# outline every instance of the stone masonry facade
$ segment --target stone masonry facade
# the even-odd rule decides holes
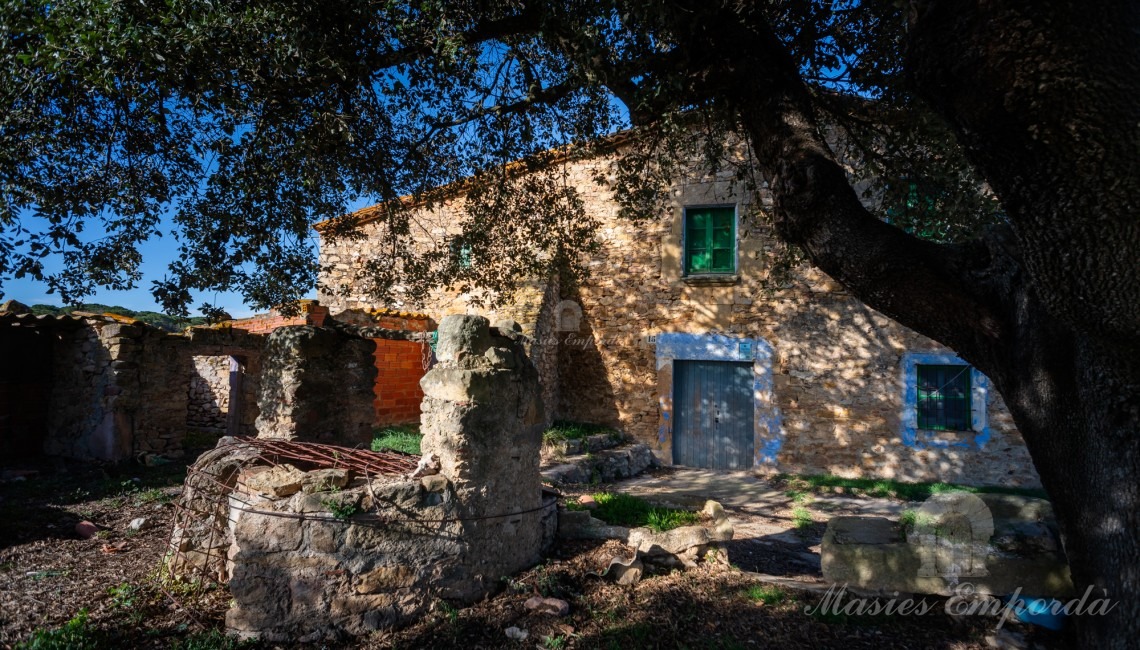
[[[634,224],[618,218],[618,206],[608,188],[593,179],[606,175],[608,159],[560,162],[568,184],[577,188],[589,214],[602,222],[596,236],[601,249],[586,261],[593,274],[579,286],[559,288],[556,282],[534,282],[506,307],[487,314],[492,319],[513,318],[532,339],[532,352],[553,417],[615,426],[652,446],[662,462],[671,463],[672,359],[658,350],[657,339],[664,332],[712,340],[718,336],[769,347],[771,357],[756,361],[758,379],[766,376],[765,401],[757,400],[757,470],[1018,486],[1040,484],[1024,444],[999,395],[979,376],[974,417],[983,424],[973,432],[914,431],[907,424],[908,377],[915,358],[955,359],[950,350],[867,307],[823,273],[804,264],[785,278],[772,274],[779,247],[764,214],[772,201],[763,190],[757,200],[735,193],[730,178],[695,171],[672,188],[672,201],[656,218]],[[735,206],[737,215],[737,273],[726,277],[686,277],[682,271],[683,214],[686,206]],[[375,307],[354,278],[379,235],[379,224],[364,222],[362,239],[321,241],[323,303],[334,309]],[[458,194],[432,211],[422,210],[416,219],[424,224],[423,245],[459,227],[463,198]],[[440,290],[424,305],[395,305],[442,315],[477,312],[469,296]],[[573,331],[559,331],[556,309],[570,300],[582,311]]]

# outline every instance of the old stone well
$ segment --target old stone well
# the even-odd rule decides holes
[[[537,372],[524,351],[522,338],[510,324],[492,328],[483,316],[448,316],[440,322],[436,365],[422,378],[422,458],[312,442],[315,437],[325,441],[335,422],[355,421],[342,412],[329,414],[328,421],[311,421],[284,437],[277,425],[248,440],[227,438],[197,461],[188,475],[166,563],[175,575],[198,572],[228,583],[233,599],[225,624],[231,633],[273,641],[319,641],[410,623],[441,603],[468,604],[497,589],[500,579],[536,564],[555,536],[557,510],[554,496],[544,496],[538,467],[544,415]],[[360,355],[361,359],[344,358],[339,362],[368,368],[370,351],[356,341],[412,334],[338,324],[329,329],[351,344],[319,346],[323,354]],[[311,340],[311,334],[298,331],[298,340]],[[305,393],[294,384],[292,394]]]

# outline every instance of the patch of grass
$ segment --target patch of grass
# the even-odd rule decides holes
[[[171,646],[172,650],[238,650],[242,648],[251,647],[257,643],[252,640],[241,640],[236,637],[227,635],[220,630],[214,629],[207,631],[193,633],[182,639],[174,641]]]
[[[88,610],[82,608],[74,617],[66,622],[62,627],[48,630],[39,629],[35,631],[29,639],[16,645],[16,650],[96,650],[106,647],[99,632],[88,623]]]
[[[776,586],[761,584],[754,584],[747,589],[744,595],[747,599],[756,602],[760,602],[769,605],[776,605],[784,601],[787,597],[786,591]]]
[[[794,475],[783,474],[775,476],[775,480],[785,483],[789,489],[784,493],[792,498],[801,493],[834,493],[838,491],[856,496],[899,499],[909,501],[922,501],[935,494],[959,491],[974,493],[1008,494],[1041,498],[1047,498],[1046,492],[1040,489],[991,486],[967,486],[942,482],[914,483],[884,479],[862,478],[846,478],[833,475]]]
[[[648,527],[656,532],[662,532],[683,526],[699,523],[699,514],[691,511],[658,507],[653,506],[643,499],[628,494],[603,492],[594,494],[593,497],[598,505],[593,512],[593,516],[612,525],[631,527]]]
[[[152,488],[142,491],[135,495],[134,500],[136,504],[167,503],[172,501],[173,497],[169,495],[163,490],[159,488]]]
[[[684,510],[675,510],[659,508],[653,508],[648,514],[646,518],[646,526],[657,532],[662,532],[684,526],[697,524],[700,520],[699,514],[695,512]]]
[[[795,507],[792,512],[792,517],[795,528],[801,535],[807,533],[814,524],[814,520],[809,510],[803,507]]]
[[[374,451],[383,451],[390,450],[418,456],[422,454],[421,447],[422,435],[414,426],[389,426],[376,431],[370,447]]]
[[[565,440],[580,440],[596,434],[608,433],[615,436],[620,436],[619,432],[608,426],[559,420],[553,422],[552,426],[544,433],[543,438],[544,442],[549,443]]]
[[[136,606],[136,599],[139,595],[139,589],[133,585],[124,582],[120,585],[109,587],[107,591],[111,598],[111,607],[117,609],[134,609]]]

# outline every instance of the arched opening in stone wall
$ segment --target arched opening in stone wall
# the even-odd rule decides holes
[[[243,383],[247,363],[244,358],[227,355],[196,355],[191,358],[191,375],[189,379],[186,419],[187,430],[191,433],[207,436],[239,435],[241,431]]]

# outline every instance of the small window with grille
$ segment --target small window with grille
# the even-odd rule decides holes
[[[971,368],[967,365],[917,365],[917,424],[919,429],[950,431],[966,431],[971,429],[971,389],[970,382]]]

